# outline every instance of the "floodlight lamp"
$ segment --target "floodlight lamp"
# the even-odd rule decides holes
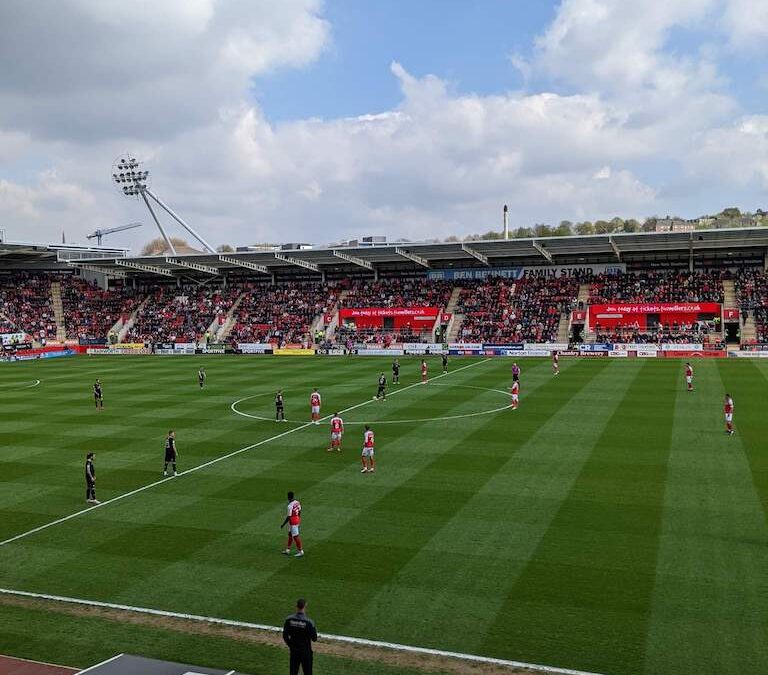
[[[130,155],[119,158],[113,163],[112,179],[124,196],[138,196],[148,189],[148,185],[149,171],[143,170],[139,161]]]

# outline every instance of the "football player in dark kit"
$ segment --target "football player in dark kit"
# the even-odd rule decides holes
[[[94,458],[95,456],[93,452],[88,452],[85,465],[86,493],[86,499],[89,504],[99,504],[100,502],[96,499],[95,488],[95,475]]]
[[[177,469],[177,451],[175,437],[175,431],[169,431],[165,446],[165,459],[163,476],[168,476],[168,465],[171,464],[174,476],[178,476]]]
[[[103,394],[101,382],[98,378],[93,385],[93,390],[95,405],[96,409],[103,409]]]
[[[198,378],[199,388],[203,390],[205,383],[206,379],[206,375],[205,371],[203,367],[200,367],[198,373]]]
[[[275,407],[276,411],[275,416],[276,421],[281,421],[285,422],[284,405],[284,400],[282,390],[277,390],[275,397]]]
[[[378,391],[375,399],[382,400],[386,400],[386,378],[383,371],[378,379]]]
[[[400,365],[398,359],[395,359],[392,364],[392,385],[400,385],[399,379]]]
[[[442,358],[442,362],[443,374],[448,374],[448,355],[443,353]]]
[[[318,636],[315,624],[305,613],[306,601],[302,598],[298,598],[296,605],[296,612],[285,619],[283,630],[283,639],[290,651],[290,675],[298,675],[300,667],[304,675],[313,675],[313,657],[312,642],[316,641]]]

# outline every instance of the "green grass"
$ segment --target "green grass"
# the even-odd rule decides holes
[[[86,450],[96,451],[99,499],[106,500],[160,479],[165,433],[176,429],[182,471],[296,427],[234,415],[229,405],[247,396],[237,409],[250,415],[272,417],[272,391],[285,389],[288,419],[306,420],[310,388],[319,386],[327,413],[365,403],[343,415],[348,425],[342,456],[325,454],[329,427],[306,427],[197,471],[0,547],[0,586],[269,624],[281,624],[296,596],[305,595],[321,631],[614,674],[734,674],[768,672],[768,457],[765,450],[767,365],[756,361],[704,361],[696,363],[696,392],[687,394],[679,360],[564,360],[560,377],[553,377],[548,359],[524,361],[521,410],[416,422],[407,421],[465,415],[505,406],[510,361],[453,359],[450,375],[427,386],[406,387],[418,380],[418,359],[403,362],[401,391],[384,403],[371,401],[379,371],[389,371],[389,360],[357,358],[183,357],[96,357],[1,365],[0,372],[0,541],[84,508],[83,462]],[[277,648],[234,645],[171,649],[172,640],[140,628],[95,621],[93,653],[129,651],[222,666],[221,654],[234,655],[224,665],[260,674],[284,656]],[[0,651],[51,660],[72,650],[77,630],[62,629],[74,620],[29,610],[0,611]],[[304,505],[302,532],[307,553],[303,560],[283,558],[284,532],[280,530],[287,489],[294,489]],[[377,474],[359,474],[360,425],[367,422],[377,431]],[[726,389],[736,399],[736,437],[723,433],[721,402]],[[401,673],[382,664],[346,664],[339,659],[326,672]],[[106,410],[95,413],[89,389],[96,376],[105,384]],[[195,371],[204,363],[209,385],[199,392]],[[34,640],[12,639],[23,619]]]

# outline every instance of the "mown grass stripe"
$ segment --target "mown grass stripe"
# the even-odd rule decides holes
[[[672,429],[677,375],[662,363],[644,362],[633,378],[628,391],[604,427],[578,477],[533,556],[517,580],[484,643],[486,653],[498,653],[502,644],[522,654],[555,653],[554,664],[589,670],[599,661],[604,671],[629,674],[641,672],[653,585],[662,512],[666,467]],[[642,434],[630,439],[626,431],[636,423],[639,408],[649,417]],[[511,634],[510,625],[520,626],[520,631]]]
[[[682,379],[675,407],[675,419],[669,463],[651,623],[649,628],[644,672],[650,675],[663,672],[667,675],[736,675],[761,672],[761,664],[768,663],[768,641],[766,635],[768,612],[768,534],[740,435],[729,437],[724,433],[721,407],[725,388],[720,368],[713,362],[696,363],[695,391],[684,392]],[[764,386],[760,373],[745,371],[738,379],[739,391]]]

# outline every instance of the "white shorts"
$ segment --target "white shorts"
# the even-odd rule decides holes
[[[511,394],[511,398],[513,402],[518,402],[519,396],[518,394]]]
[[[370,458],[374,457],[374,448],[363,447],[362,452],[362,456],[365,457]]]
[[[295,537],[299,535],[299,525],[290,525],[290,534]]]
[[[314,414],[319,414],[320,412],[320,406],[311,406],[311,413]]]
[[[725,421],[729,423],[732,422],[733,414],[731,413],[726,413],[725,416]]]
[[[334,441],[341,441],[342,435],[342,433],[338,432],[332,432],[331,435],[331,440]]]
[[[692,376],[686,376],[686,382],[689,384],[693,383],[692,382]]]

